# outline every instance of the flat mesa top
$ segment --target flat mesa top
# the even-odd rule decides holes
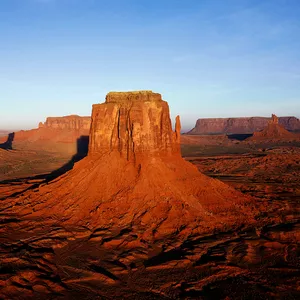
[[[150,90],[142,90],[140,91],[117,92],[109,92],[106,96],[106,103],[115,103],[137,101],[161,101],[162,99],[161,94],[157,93],[154,93]]]
[[[85,116],[73,115],[69,115],[65,116],[51,117],[47,117],[47,119],[67,119],[78,118],[82,119],[83,118],[90,118],[89,116]]]

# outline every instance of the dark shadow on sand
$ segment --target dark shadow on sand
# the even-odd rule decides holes
[[[233,140],[243,141],[248,138],[254,135],[252,134],[229,134],[227,135],[228,139]]]
[[[8,150],[12,150],[14,148],[12,147],[15,134],[14,131],[13,133],[9,133],[7,139],[7,141],[1,144],[0,145],[0,149]]]
[[[77,139],[77,151],[75,155],[65,164],[61,167],[55,170],[50,173],[41,174],[33,176],[22,178],[11,179],[0,181],[0,185],[13,185],[30,183],[30,181],[38,180],[39,182],[31,185],[27,188],[21,191],[12,194],[5,197],[0,197],[0,200],[5,200],[6,198],[15,197],[29,190],[36,189],[39,185],[47,183],[55,179],[60,176],[69,171],[73,168],[74,164],[82,159],[87,156],[88,150],[89,140],[89,136],[82,136]],[[13,134],[11,142],[12,142],[14,136]]]
[[[53,171],[49,174],[47,176],[47,181],[50,181],[58,177],[67,172],[73,168],[74,164],[82,159],[87,155],[88,151],[89,140],[89,136],[81,136],[81,137],[77,139],[77,152],[71,159],[71,160],[64,165],[58,169]]]

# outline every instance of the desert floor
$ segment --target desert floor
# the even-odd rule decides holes
[[[0,269],[0,298],[5,299],[208,299],[300,299],[300,224],[299,220],[300,204],[300,143],[273,143],[253,144],[243,141],[200,144],[194,141],[182,145],[182,154],[184,158],[194,164],[201,172],[218,179],[249,195],[254,196],[263,209],[257,219],[259,223],[262,219],[266,225],[249,227],[234,231],[228,228],[222,232],[213,232],[203,235],[193,236],[178,244],[163,239],[154,243],[137,241],[134,229],[129,227],[124,230],[91,230],[83,227],[65,226],[54,215],[51,219],[33,218],[11,213],[13,206],[18,212],[18,205],[26,205],[18,202],[18,198],[30,191],[37,191],[41,185],[45,185],[70,169],[80,157],[66,149],[66,145],[60,145],[50,149],[34,145],[18,144],[14,150],[0,149]]]

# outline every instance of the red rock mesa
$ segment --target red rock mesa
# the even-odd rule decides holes
[[[206,118],[198,119],[195,126],[188,134],[202,135],[205,134],[251,134],[256,131],[260,131],[264,129],[267,125],[271,118],[261,117],[241,117],[239,118]],[[278,120],[279,124],[283,126],[286,130],[293,131],[300,131],[300,120],[295,117],[291,116],[292,117],[279,117]]]
[[[122,156],[128,159],[146,155],[178,155],[180,151],[180,124],[179,117],[176,118],[176,133],[172,132],[171,122],[169,116],[169,108],[167,102],[161,100],[161,94],[153,93],[148,91],[132,92],[131,93],[113,92],[107,94],[105,103],[93,105],[91,132],[90,141],[89,154],[103,154],[117,151]]]
[[[173,234],[184,237],[190,234],[239,226],[253,221],[252,216],[253,210],[249,209],[252,199],[240,193],[219,181],[208,177],[200,173],[195,166],[181,158],[180,149],[180,119],[176,118],[175,133],[172,129],[168,104],[162,100],[161,95],[150,91],[140,91],[136,92],[112,92],[107,94],[105,103],[93,105],[89,152],[87,157],[76,163],[73,169],[47,185],[40,187],[37,193],[30,192],[23,197],[23,201],[32,203],[23,212],[27,217],[34,216],[57,218],[66,223],[86,226],[91,229],[100,228],[129,228],[136,231],[138,238],[146,240]]]
[[[278,117],[272,113],[272,117],[265,129],[261,130],[263,131],[255,132],[254,132],[253,136],[248,140],[268,139],[284,139],[286,138],[291,139],[295,138],[296,140],[297,136],[295,134],[288,131],[281,125],[279,123]]]
[[[83,117],[76,115],[68,115],[70,116],[58,117],[49,117],[47,118],[45,123],[40,122],[39,124],[39,128],[64,129],[71,130],[84,130],[89,131],[91,122],[91,118],[89,117]]]
[[[48,117],[45,123],[40,122],[38,129],[26,130],[27,131],[22,130],[14,133],[14,142],[28,142],[47,141],[54,142],[71,143],[76,142],[79,137],[89,135],[91,119],[90,117],[83,117],[75,115],[69,115],[71,116],[57,117]],[[1,137],[0,142],[4,142],[7,137]]]

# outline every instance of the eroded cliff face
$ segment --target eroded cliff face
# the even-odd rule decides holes
[[[71,116],[57,117],[48,117],[44,123],[40,122],[38,128],[30,130],[23,130],[15,132],[14,135],[13,144],[26,143],[26,147],[39,147],[45,148],[45,150],[52,148],[51,144],[61,143],[68,144],[75,144],[71,148],[71,152],[76,152],[77,144],[82,137],[88,139],[90,130],[91,118],[89,117],[83,117],[75,115],[69,115]],[[4,142],[8,138],[4,136],[5,137],[0,137],[0,142]]]
[[[272,116],[267,125],[263,130],[256,132],[254,132],[253,136],[248,139],[249,141],[253,141],[263,139],[269,139],[273,140],[280,139],[286,139],[284,138],[291,139],[297,139],[298,137],[293,133],[286,130],[283,125],[279,124],[279,118],[274,114],[272,114]]]
[[[128,159],[134,158],[138,155],[167,155],[180,154],[180,122],[179,115],[176,119],[175,132],[172,131],[171,121],[169,115],[169,108],[167,102],[163,101],[160,94],[154,93],[150,91],[141,91],[137,92],[112,92],[107,95],[105,103],[93,105],[91,130],[89,150],[89,154],[102,154],[114,151],[118,151],[122,155]]]
[[[252,205],[253,199],[238,192],[219,181],[208,177],[200,173],[195,166],[180,157],[180,119],[176,118],[175,132],[172,130],[168,104],[162,100],[161,95],[146,90],[136,92],[112,93],[107,94],[105,103],[94,105],[93,108],[89,150],[88,156],[76,163],[73,169],[46,186],[42,186],[37,193],[24,196],[30,198],[34,209],[28,207],[22,213],[34,216],[52,217],[54,213],[61,222],[85,226],[91,229],[100,228],[122,229],[130,227],[136,235],[136,240],[148,240],[157,239],[167,236],[176,237],[175,243],[193,233],[220,229],[225,226],[234,226],[254,222],[253,215],[254,209],[249,210],[248,205]]]
[[[175,133],[171,129],[167,103],[161,100],[160,95],[149,92],[142,92],[109,94],[105,103],[94,107],[91,137],[93,143],[88,156],[76,163],[72,170],[51,181],[42,181],[38,184],[37,179],[23,178],[11,182],[12,189],[8,190],[6,181],[2,186],[2,198],[0,202],[1,217],[0,262],[1,268],[0,299],[187,299],[196,298],[219,299],[286,298],[298,295],[297,242],[299,238],[297,211],[291,209],[295,204],[295,199],[280,204],[276,196],[273,206],[270,198],[262,199],[266,188],[275,189],[271,172],[275,173],[269,156],[256,157],[264,163],[240,155],[241,163],[237,163],[232,157],[228,157],[229,163],[224,165],[223,158],[212,157],[218,174],[227,174],[232,185],[233,175],[238,177],[237,183],[243,191],[248,182],[251,193],[259,186],[258,200],[248,197],[225,184],[204,175],[194,166],[180,157],[178,147],[180,135],[180,119],[176,118]],[[267,167],[266,179],[270,187],[261,185],[261,166]],[[69,130],[42,128],[38,132],[65,132],[69,135]],[[249,176],[253,169],[253,165],[257,166],[257,177]],[[282,200],[294,188],[294,184],[282,196]],[[295,174],[289,160],[286,167]],[[246,173],[241,182],[240,172]],[[204,167],[211,168],[205,159]],[[13,151],[5,151],[7,155],[13,155]],[[245,168],[245,159],[250,169]],[[202,136],[192,136],[196,139]]]
[[[88,130],[90,129],[91,119],[90,117],[83,117],[76,115],[69,115],[71,116],[57,117],[49,117],[47,118],[45,123],[39,123],[39,128],[50,128],[54,129],[81,130]]]
[[[268,124],[268,122],[272,119],[263,117],[252,117],[248,118],[210,118],[198,119],[195,126],[188,134],[251,134],[257,131],[262,131]],[[295,117],[278,117],[278,123],[283,126],[286,130],[293,131],[300,131],[300,120]]]

